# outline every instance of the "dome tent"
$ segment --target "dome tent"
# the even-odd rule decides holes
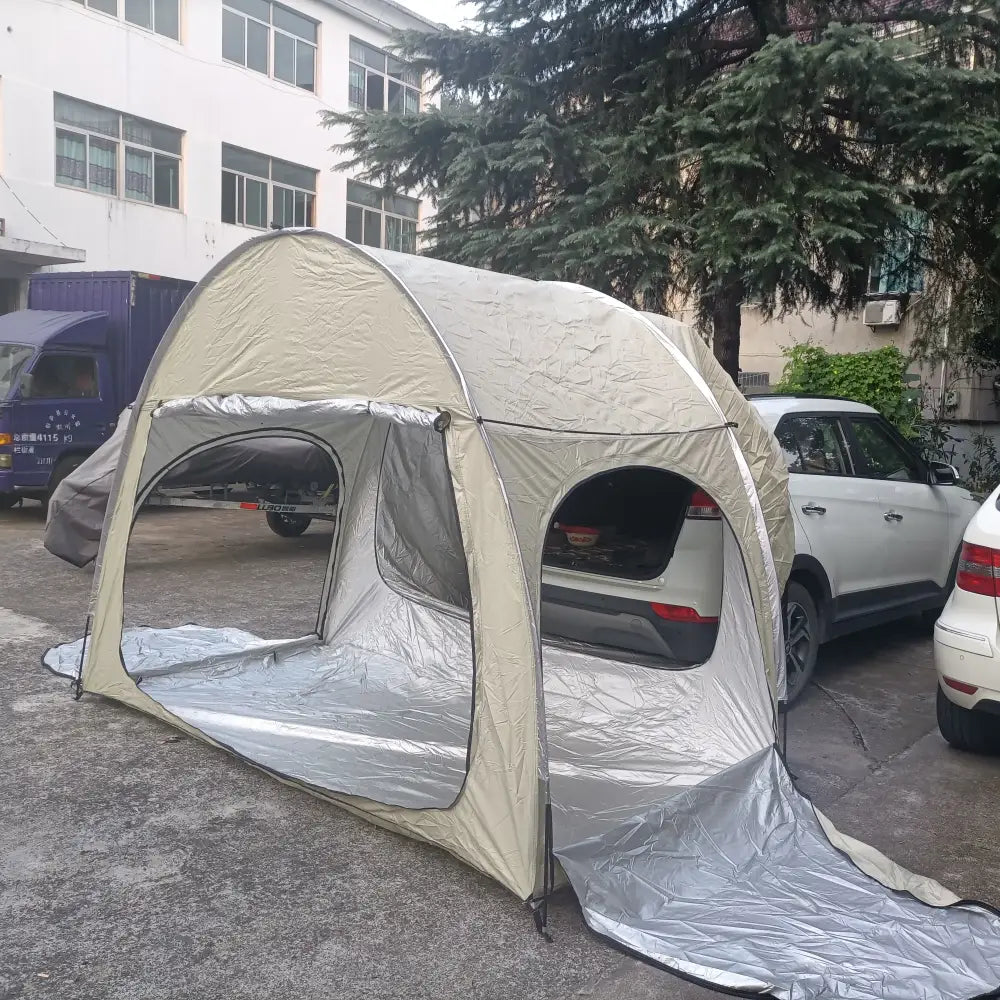
[[[316,231],[285,231],[253,239],[221,262],[196,288],[166,334],[135,406],[114,481],[101,543],[85,649],[61,646],[46,655],[53,670],[80,674],[82,690],[119,698],[395,831],[439,845],[528,900],[545,894],[553,849],[583,903],[587,922],[614,940],[708,984],[791,997],[821,995],[911,997],[921,975],[928,995],[973,997],[1000,982],[984,951],[1000,930],[993,914],[955,898],[835,832],[791,787],[774,747],[776,704],[782,688],[781,579],[792,557],[787,491],[771,442],[737,394],[724,407],[698,369],[697,346],[620,303],[580,286],[535,282],[404,255],[369,251]],[[125,555],[136,510],[159,479],[206,448],[248,437],[296,436],[325,450],[337,469],[341,504],[316,632],[302,639],[271,641],[232,629],[123,629]],[[724,514],[724,601],[718,641],[709,660],[690,670],[654,670],[542,639],[538,625],[542,550],[552,513],[574,486],[604,471],[637,466],[679,473],[711,494]],[[751,897],[761,932],[749,937],[740,909]],[[741,877],[718,877],[733,852],[746,858]],[[876,930],[891,909],[896,930],[890,940]],[[941,942],[939,963],[927,957],[927,933]],[[801,940],[808,929],[823,938],[824,950]]]

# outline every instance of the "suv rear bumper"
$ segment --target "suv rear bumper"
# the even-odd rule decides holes
[[[541,598],[541,626],[544,638],[559,639],[600,647],[602,655],[627,657],[631,654],[667,660],[664,666],[692,666],[706,661],[713,651],[718,631],[718,622],[696,623],[666,621],[655,614],[648,602],[543,584]]]
[[[949,701],[963,708],[1000,714],[1000,663],[989,637],[963,629],[943,618],[936,624],[934,632],[934,659],[942,690]],[[956,688],[949,681],[974,688],[973,692]]]

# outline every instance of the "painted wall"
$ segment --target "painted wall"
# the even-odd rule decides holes
[[[222,0],[182,0],[180,43],[86,8],[72,0],[2,0],[0,12],[0,214],[7,222],[7,236],[86,249],[87,261],[75,269],[131,269],[198,280],[215,261],[258,231],[221,223],[221,144],[232,144],[319,170],[316,206],[316,226],[342,236],[345,230],[346,176],[332,169],[338,157],[329,149],[341,137],[318,125],[322,109],[347,109],[349,40],[352,35],[381,48],[390,43],[392,27],[427,27],[426,23],[386,0],[351,0],[355,7],[382,22],[381,27],[318,0],[288,0],[288,6],[320,22],[316,95],[221,60]],[[52,96],[57,92],[185,131],[180,211],[55,186],[55,137]]]

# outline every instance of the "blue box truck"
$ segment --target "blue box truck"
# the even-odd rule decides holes
[[[194,283],[133,272],[68,272],[38,274],[29,280],[27,309],[0,316],[0,509],[10,508],[26,497],[45,501],[61,479],[78,466],[109,437],[122,410],[134,400],[157,345]]]

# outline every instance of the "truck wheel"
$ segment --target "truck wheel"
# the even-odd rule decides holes
[[[936,708],[939,730],[949,745],[956,749],[976,753],[1000,752],[1000,721],[994,716],[966,709],[951,702],[938,684]]]
[[[10,510],[22,502],[22,497],[13,493],[0,493],[0,511],[5,510]]]
[[[816,605],[809,591],[800,583],[793,581],[787,587],[784,609],[786,672],[786,704],[790,706],[801,696],[812,677],[816,664],[820,642],[820,619]]]
[[[303,515],[283,514],[271,511],[266,513],[266,521],[269,528],[277,535],[287,538],[297,537],[303,534],[311,522],[311,518]]]

